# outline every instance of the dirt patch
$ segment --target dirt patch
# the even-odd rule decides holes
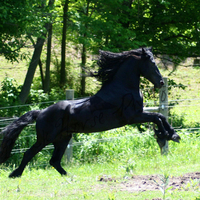
[[[99,181],[104,182],[118,182],[119,184],[118,186],[121,191],[128,191],[132,192],[145,191],[152,191],[159,190],[165,186],[163,185],[165,185],[172,190],[188,190],[192,189],[199,190],[200,186],[200,172],[195,172],[191,173],[188,173],[178,177],[174,177],[174,176],[169,177],[168,182],[165,182],[168,180],[162,175],[135,175],[131,177],[125,177],[122,179],[113,178],[106,176],[104,176],[100,177]]]

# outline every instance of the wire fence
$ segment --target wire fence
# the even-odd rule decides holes
[[[164,106],[167,106],[165,107],[172,109],[170,108],[185,107],[194,107],[198,108],[199,105],[199,110],[200,110],[200,98],[195,98],[197,99],[180,99],[172,100],[168,100],[168,104]],[[5,126],[9,124],[18,118],[19,117],[12,117],[8,118],[0,118],[0,125],[4,125]],[[37,104],[25,104],[27,105],[8,106],[6,107],[0,107],[0,110],[8,109],[12,108],[16,108],[32,106]],[[182,105],[178,104],[174,105],[169,105],[174,102],[178,102],[176,103],[185,102],[195,102],[195,103],[190,104],[186,105]],[[158,102],[147,102],[145,104],[146,107],[153,105],[151,104],[154,103],[155,106],[159,106]],[[36,103],[38,104],[37,105],[54,103],[58,102],[59,100],[57,101],[52,101],[44,102]],[[0,131],[1,130],[5,127],[0,127]],[[199,101],[197,104],[196,102],[198,101]]]
[[[168,105],[166,105],[168,109],[178,108],[182,108],[187,110],[190,107],[196,107],[196,109],[199,109],[199,114],[200,112],[200,98],[194,98],[188,99],[176,99],[168,100]],[[0,130],[1,132],[4,128],[6,126],[18,118],[19,117],[14,117],[10,118],[0,118]],[[96,139],[95,141],[98,143],[108,142],[114,140],[122,138],[125,138],[137,136],[135,132],[134,134],[126,136],[114,137],[110,138],[106,138]],[[174,127],[176,131],[183,131],[190,132],[199,131],[200,129],[200,127],[189,127],[185,128],[179,127]],[[32,106],[36,105],[36,104],[25,104],[27,105],[8,106],[4,107],[0,107],[0,110],[15,108],[19,108],[27,106]],[[21,153],[25,152],[25,151],[30,148],[24,148],[20,149],[14,149],[12,150],[12,154]],[[147,102],[146,101],[145,106],[152,106],[152,103],[156,106],[160,105],[155,101],[152,102]],[[45,102],[37,103],[38,104],[37,105],[48,104],[52,104],[57,102],[59,101],[47,101],[49,102]],[[20,135],[19,139],[20,138],[31,137],[36,138],[36,134],[31,134],[27,136]],[[72,146],[78,146],[83,145],[83,142],[73,142]],[[48,145],[42,150],[49,150],[54,148],[53,145]],[[173,122],[173,116],[170,116],[171,121]],[[29,124],[29,126],[35,126],[34,122],[33,124]],[[141,133],[138,133],[138,135],[141,135]],[[175,105],[173,104],[176,103]],[[2,140],[1,138],[0,141]]]

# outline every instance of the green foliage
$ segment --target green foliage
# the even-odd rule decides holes
[[[49,94],[45,94],[42,89],[31,89],[30,92],[27,102],[28,105],[24,106],[20,104],[19,99],[18,99],[21,87],[17,85],[16,80],[7,77],[2,81],[1,85],[0,102],[1,107],[4,107],[0,109],[0,117],[6,117],[19,116],[28,111],[32,108],[30,104],[38,104],[39,108],[41,109],[47,107],[52,104],[56,101],[60,100],[65,99],[65,90],[61,89],[57,87],[53,88]],[[44,103],[47,102],[50,101],[49,103]]]
[[[67,50],[76,49],[82,52],[76,52],[78,59],[89,58],[89,54],[97,54],[98,50],[102,49],[117,52],[128,50],[142,46],[154,46],[154,54],[161,55],[166,54],[172,57],[179,64],[183,58],[190,56],[198,56],[199,48],[199,9],[199,4],[193,0],[189,2],[187,1],[174,0],[164,1],[158,0],[126,1],[118,0],[114,1],[94,0],[83,0],[79,1],[68,1],[67,24]],[[63,1],[55,1],[56,7],[49,6],[47,1],[42,2],[37,0],[23,1],[18,2],[5,0],[0,7],[0,17],[1,21],[0,30],[0,53],[12,61],[20,58],[19,52],[21,48],[27,45],[30,38],[33,42],[36,37],[44,37],[46,30],[46,25],[53,22],[53,35],[60,48],[61,34],[62,27]],[[75,66],[70,60],[66,65],[67,83],[65,87],[74,88],[78,94],[81,87],[77,72],[80,74],[81,69],[79,64]],[[54,83],[50,86],[58,85],[60,76],[60,64],[55,71],[52,70],[51,82]],[[91,65],[87,61],[86,65],[91,70]],[[71,56],[75,52],[66,52]],[[58,47],[54,48],[53,44],[53,50],[57,51]],[[86,91],[87,95],[92,93]],[[21,57],[25,57],[22,53]],[[147,96],[149,92],[145,92]],[[16,28],[11,29],[11,26]]]
[[[150,155],[156,150],[152,146],[155,142],[153,136],[148,134],[139,134],[135,129],[130,126],[126,126],[121,128],[108,131],[99,133],[85,134],[76,134],[74,139],[79,143],[73,147],[74,154],[74,159],[80,162],[96,162],[100,163],[107,162],[115,162],[115,160],[128,159],[130,166],[126,168],[129,172],[132,168],[130,162],[129,157],[131,158],[133,154],[137,154],[138,158],[140,156]]]
[[[160,175],[160,179],[161,183],[160,185],[156,180],[153,180],[159,188],[163,195],[163,200],[167,199],[166,198],[166,194],[169,190],[173,188],[173,186],[168,187],[170,175],[166,174],[162,175]]]
[[[1,107],[11,107],[9,108],[0,109],[0,116],[2,117],[6,117],[14,115],[19,113],[18,111],[21,109],[17,110],[16,109],[15,107],[11,108],[13,107],[11,106],[15,106],[19,104],[18,98],[20,90],[20,89],[19,85],[18,87],[16,81],[12,78],[10,78],[6,77],[1,83],[0,103]]]
[[[0,11],[0,22],[1,20],[0,29],[0,54],[4,55],[7,59],[13,62],[19,59],[26,57],[26,53],[20,54],[21,47],[24,47],[30,35],[35,36],[41,36],[45,30],[44,27],[44,23],[48,21],[49,17],[46,14],[47,11],[45,6],[41,5],[41,1],[36,0],[32,0],[26,1],[27,0],[18,1],[10,0],[6,0],[1,2]]]
[[[154,0],[149,1],[134,1],[135,11],[138,15],[137,15],[138,22],[135,18],[131,18],[133,24],[135,24],[137,32],[137,38],[140,40],[148,40],[148,44],[156,47],[156,52],[158,53],[172,55],[177,55],[181,57],[188,57],[192,55],[198,55],[198,51],[199,45],[197,27],[199,27],[199,4],[195,1],[189,1],[171,0],[166,1]]]
[[[141,46],[153,46],[156,54],[161,54],[176,55],[183,58],[193,55],[198,56],[199,42],[199,34],[198,30],[199,24],[199,5],[195,0],[189,1],[171,0],[167,1],[155,0],[145,1],[147,0],[129,2],[120,0],[114,1],[92,1],[82,0],[84,1],[73,2],[68,6],[70,7],[69,16],[70,22],[69,29],[73,31],[74,35],[72,35],[73,41],[79,44],[85,43],[89,49],[93,49],[95,51],[100,48],[117,52],[124,50],[132,49]],[[87,38],[82,36],[87,35]]]
[[[178,88],[179,89],[185,90],[187,87],[187,86],[181,83],[177,84],[175,81],[175,80],[169,78],[168,81],[168,89],[169,95],[171,95],[172,89]]]
[[[19,88],[17,85],[16,80],[15,80],[12,78],[10,78],[6,77],[1,83],[1,95],[0,102],[2,106],[3,104],[4,106],[5,102],[9,102],[7,106],[15,104],[18,102]]]

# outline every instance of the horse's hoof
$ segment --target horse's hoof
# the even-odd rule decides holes
[[[175,133],[174,133],[171,138],[172,141],[177,142],[179,143],[181,139],[179,135]]]
[[[9,178],[18,178],[22,176],[20,175],[13,175],[11,174],[10,173]]]
[[[60,174],[63,176],[67,176],[67,172],[65,171],[64,171]]]
[[[16,171],[13,171],[9,176],[9,178],[14,178],[21,177],[21,174],[16,173]]]

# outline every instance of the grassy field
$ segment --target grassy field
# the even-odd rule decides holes
[[[10,78],[14,78],[20,86],[20,84],[23,84],[27,71],[29,64],[30,63],[26,60],[18,62],[14,62],[12,63],[7,61],[4,57],[0,56],[0,81],[1,83],[6,76]],[[39,76],[39,67],[37,67],[36,74],[36,76]]]
[[[62,178],[52,167],[51,169],[47,163],[46,168],[29,165],[21,178],[9,179],[8,175],[16,166],[12,163],[9,168],[1,164],[0,171],[0,199],[12,200],[15,199],[65,199],[106,199],[110,200],[119,199],[117,200],[126,199],[142,200],[149,199],[164,199],[163,192],[159,190],[134,191],[131,186],[131,180],[134,175],[147,175],[158,174],[163,175],[168,174],[170,179],[175,176],[181,177],[188,173],[200,171],[200,155],[199,151],[200,147],[199,129],[195,129],[195,132],[192,132],[187,129],[183,129],[179,131],[182,139],[180,144],[169,142],[170,153],[166,156],[161,156],[158,147],[155,142],[146,149],[140,147],[147,142],[144,138],[139,140],[135,144],[138,150],[134,151],[130,150],[130,154],[125,155],[120,159],[113,159],[108,162],[103,162],[82,163],[74,161],[70,164],[64,165],[68,172],[68,176]],[[187,86],[185,90],[173,88],[169,97],[169,101],[181,100],[178,105],[172,107],[170,112],[177,118],[172,121],[172,125],[178,129],[183,128],[199,128],[199,122],[200,110],[199,105],[200,91],[199,84],[200,68],[184,67],[180,66],[177,70],[168,77],[178,82]],[[196,182],[192,179],[182,188],[173,190],[173,189],[166,190],[165,199],[182,200],[196,200],[200,199],[200,185],[199,178]],[[0,82],[6,75],[16,79],[19,84],[23,83],[27,66],[27,63],[13,64],[8,64],[4,59],[0,58],[1,63],[0,68]],[[182,120],[184,127],[177,126],[177,120]],[[161,70],[162,74],[167,77],[170,72]],[[108,177],[107,181],[100,181],[102,177]],[[164,185],[159,188],[163,189]],[[38,71],[36,75],[40,75]],[[152,179],[152,184],[155,182]]]
[[[169,102],[173,103],[176,102],[179,104],[172,108],[171,107],[171,112],[176,115],[180,118],[182,118],[185,125],[185,126],[190,127],[200,127],[200,122],[199,118],[200,114],[200,78],[199,80],[200,74],[200,68],[198,67],[192,68],[194,67],[184,67],[180,66],[177,71],[176,71],[169,76],[169,78],[175,80],[178,84],[182,84],[186,86],[185,90],[180,89],[176,88],[172,88],[172,92],[169,96]],[[163,76],[167,76],[168,72],[166,71],[162,71]],[[176,127],[179,128],[181,127]]]
[[[2,199],[10,200],[15,199],[25,200],[30,199],[100,199],[104,200],[125,199],[134,199],[138,200],[151,199],[163,199],[163,193],[159,189],[151,191],[133,191],[130,182],[132,177],[139,174],[144,175],[160,174],[161,175],[168,174],[170,179],[174,176],[182,177],[186,173],[199,171],[200,167],[200,156],[199,152],[200,146],[200,138],[191,138],[181,135],[183,139],[180,144],[170,143],[170,153],[166,156],[161,156],[156,150],[153,156],[144,155],[142,152],[134,152],[131,160],[136,162],[133,166],[125,159],[104,163],[78,164],[76,161],[64,166],[68,172],[68,176],[61,177],[56,171],[55,169],[48,167],[44,169],[32,167],[27,167],[22,177],[20,178],[12,179],[6,178],[12,169],[11,167],[7,168],[1,166],[0,173],[0,195]],[[200,197],[199,180],[191,180],[191,181],[181,188],[174,190],[171,189],[167,190],[168,186],[167,183],[165,198],[176,200],[182,199],[186,200],[199,199]],[[102,177],[108,177],[107,181],[100,181]],[[127,171],[128,166],[130,169],[130,164],[133,170]],[[154,184],[153,179],[151,184]]]

